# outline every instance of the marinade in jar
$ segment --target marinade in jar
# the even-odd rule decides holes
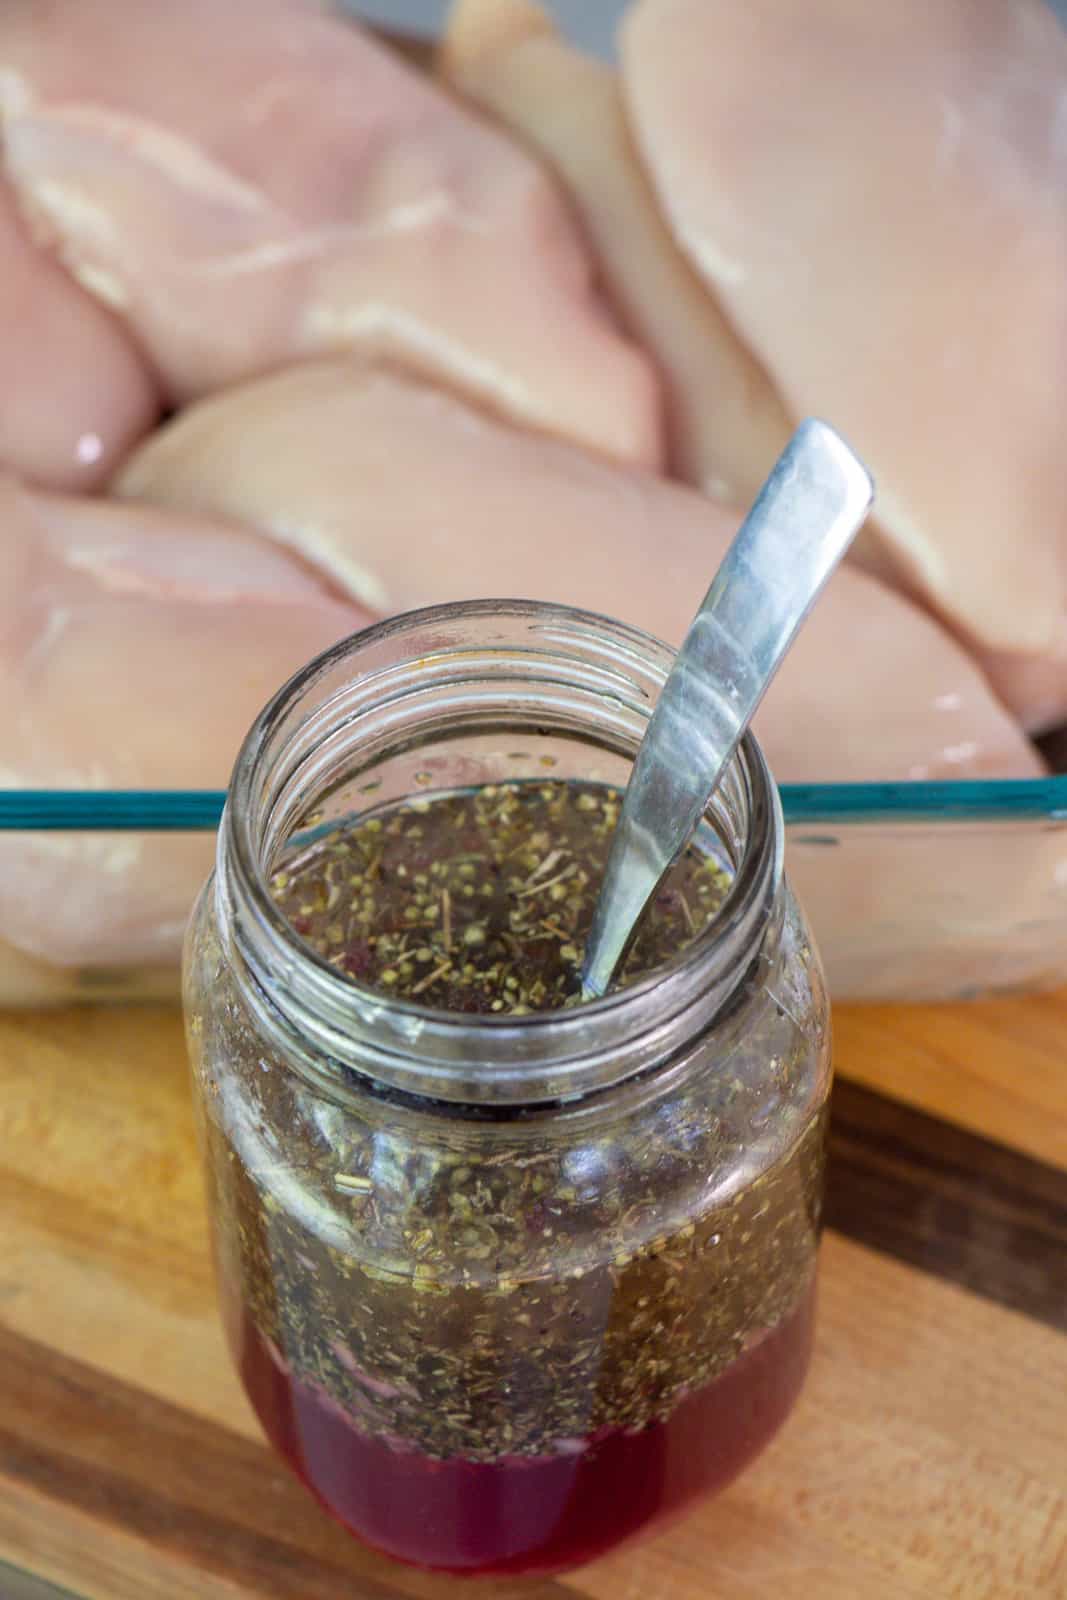
[[[403,802],[309,845],[283,862],[271,881],[274,899],[309,947],[343,974],[391,996],[454,1012],[518,1015],[572,1004],[578,996],[580,963],[621,802],[617,789],[552,780],[509,783]],[[729,886],[729,876],[714,854],[690,848],[665,882],[643,922],[619,977],[623,984],[650,972],[688,945],[712,922]]]
[[[812,1101],[809,1052],[776,1048],[741,1025],[724,1029],[720,1062],[671,1091],[636,1084],[616,1107],[537,1106],[501,1117],[483,1109],[465,1117],[369,1091],[358,1109],[317,1100],[257,1042],[230,1041],[241,1093],[230,1093],[226,1071],[209,1083],[209,1166],[223,1307],[246,1387],[269,1436],[321,1501],[363,1539],[409,1562],[458,1571],[554,1571],[585,1561],[728,1482],[768,1442],[791,1408],[806,1372],[811,1338],[824,1114]],[[314,955],[368,990],[469,1016],[518,1016],[577,1005],[581,956],[619,807],[619,792],[593,783],[520,782],[406,800],[323,836],[279,861],[271,883],[275,902]],[[731,881],[716,854],[693,845],[679,861],[649,910],[620,975],[623,986],[653,973],[712,925]]]

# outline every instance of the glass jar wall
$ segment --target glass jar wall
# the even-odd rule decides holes
[[[203,892],[187,943],[186,1006],[207,1168],[221,1301],[234,1356],[264,1430],[316,1495],[359,1537],[405,1561],[459,1571],[556,1571],[593,1557],[727,1483],[772,1437],[798,1396],[810,1350],[829,1060],[827,1007],[817,957],[781,872],[781,821],[774,790],[755,743],[748,740],[708,812],[702,838],[730,886],[711,925],[655,969],[597,1003],[517,1016],[459,1015],[374,991],[344,976],[300,939],[269,893],[276,863],[358,815],[366,819],[446,793],[556,781],[621,787],[671,657],[661,645],[607,620],[540,606],[476,604],[403,617],[341,645],[288,685],[253,730],[236,768],[214,876]]]

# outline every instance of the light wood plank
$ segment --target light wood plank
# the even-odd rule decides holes
[[[961,1006],[840,1006],[835,1013],[835,1058],[837,1070],[850,1078],[1045,1162],[1067,1168],[1067,994],[984,1000]]]
[[[650,1544],[600,1563],[571,1578],[572,1585],[596,1600],[694,1600],[779,1599],[782,1593],[903,1599],[1023,1600],[1067,1594],[1067,1341],[1060,1334],[832,1236],[825,1249],[817,1356],[799,1411],[767,1454],[732,1490]]]
[[[42,1397],[48,1379],[53,1414],[11,1387],[17,1362],[0,1366],[0,1432],[20,1415],[0,1460],[0,1554],[98,1600],[316,1596],[337,1593],[456,1598],[464,1589],[381,1562],[338,1534],[266,1450],[226,1358],[216,1317],[202,1193],[179,1019],[170,1010],[99,1011],[0,1020],[0,1322],[12,1335],[44,1344],[44,1364],[74,1360],[79,1379],[25,1365]],[[571,1592],[602,1600],[779,1600],[783,1592],[834,1600],[911,1600],[932,1595],[970,1600],[1060,1600],[1067,1588],[1067,1339],[1054,1329],[833,1234],[826,1239],[817,1362],[797,1414],[764,1459],[728,1493],[657,1539],[554,1584],[526,1589],[527,1600]],[[928,1110],[1048,1155],[1033,1129],[1067,1117],[1067,1073],[1050,1070],[1067,1037],[1067,1006],[1062,997],[967,1008],[847,1012],[838,1024],[845,1067],[880,1087],[900,1089],[894,1061]],[[961,1104],[979,1059],[989,1105]],[[198,1461],[221,1461],[207,1503],[198,1484]],[[101,1420],[123,1414],[125,1432],[109,1444]],[[113,1494],[93,1473],[104,1460],[120,1478]],[[515,1586],[479,1584],[470,1592],[499,1598]]]

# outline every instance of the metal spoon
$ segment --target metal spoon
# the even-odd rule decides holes
[[[583,999],[604,994],[648,900],[693,834],[765,692],[817,596],[846,551],[870,510],[874,491],[871,476],[840,437],[823,422],[809,418],[799,426],[737,534],[678,653],[639,748],[624,799],[587,945],[582,978]]]

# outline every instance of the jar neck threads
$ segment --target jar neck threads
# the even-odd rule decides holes
[[[710,929],[664,968],[599,1001],[574,1008],[505,1018],[451,1014],[383,995],[343,978],[302,943],[272,900],[268,878],[282,848],[302,831],[325,830],[384,800],[414,796],[425,783],[443,790],[552,775],[623,784],[672,658],[668,648],[638,631],[589,613],[530,602],[475,602],[410,613],[343,641],[289,681],[256,721],[238,758],[219,836],[215,890],[218,925],[229,962],[266,1035],[324,1091],[343,1096],[346,1071],[407,1094],[489,1109],[573,1100],[663,1065],[707,1031],[733,996],[779,924],[783,829],[776,791],[755,740],[748,737],[714,798],[705,819],[734,880],[722,910]]]

